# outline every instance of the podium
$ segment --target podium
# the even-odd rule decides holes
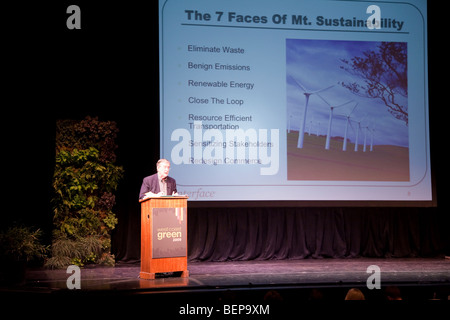
[[[152,197],[140,200],[141,206],[141,261],[140,278],[145,279],[155,279],[155,273],[176,272],[182,272],[180,276],[184,278],[190,276],[187,267],[187,196],[164,196],[160,197]]]

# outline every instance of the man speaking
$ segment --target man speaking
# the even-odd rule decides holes
[[[157,167],[157,173],[150,176],[144,178],[140,191],[139,199],[144,199],[150,197],[172,195],[177,195],[176,183],[175,179],[168,176],[170,168],[170,162],[166,159],[159,159],[156,165]]]

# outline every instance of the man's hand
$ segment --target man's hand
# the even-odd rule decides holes
[[[159,197],[163,195],[163,192],[160,192],[156,194],[152,192],[149,192],[145,193],[144,199],[151,197]]]

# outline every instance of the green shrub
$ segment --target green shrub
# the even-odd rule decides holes
[[[34,230],[30,227],[22,226],[11,226],[7,230],[0,232],[0,256],[3,260],[18,261],[25,261],[42,260],[46,258],[48,247],[40,243],[40,238],[43,232],[39,229]]]
[[[110,240],[110,234],[118,222],[113,209],[115,202],[114,194],[123,175],[123,168],[115,164],[116,159],[115,150],[117,146],[115,142],[118,130],[115,122],[107,121],[100,121],[96,118],[87,117],[82,121],[68,120],[57,121],[55,170],[53,177],[54,196],[52,200],[54,215],[54,237],[52,245],[52,257],[48,260],[47,265],[56,268],[63,268],[70,264],[84,265],[86,263],[106,263],[110,265],[114,259],[110,252]]]

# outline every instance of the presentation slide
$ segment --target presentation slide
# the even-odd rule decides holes
[[[160,64],[160,155],[171,161],[171,176],[176,179],[179,193],[188,195],[191,201],[432,201],[432,188],[430,166],[427,65],[427,13],[425,0],[379,1],[275,0],[159,0]]]

